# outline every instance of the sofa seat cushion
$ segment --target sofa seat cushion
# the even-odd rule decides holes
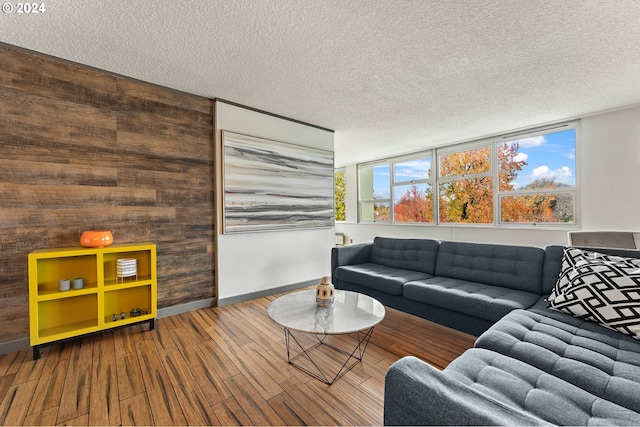
[[[475,346],[495,351],[520,360],[576,386],[594,395],[640,413],[640,393],[637,392],[640,384],[640,343],[635,339],[587,321],[547,309],[549,316],[542,315],[538,307],[535,311],[519,310],[511,312],[477,339]]]
[[[496,321],[514,309],[528,308],[537,302],[540,296],[533,293],[480,283],[444,277],[434,277],[424,280],[409,282],[405,284],[403,294],[407,299],[471,315],[485,320]]]
[[[528,412],[550,423],[564,425],[640,425],[640,414],[597,396],[525,362],[485,349],[474,348],[467,351],[448,366],[443,372],[464,384],[499,401],[516,409]]]
[[[402,295],[404,284],[409,281],[425,279],[433,276],[423,272],[400,269],[372,263],[365,263],[363,264],[342,266],[337,268],[335,273],[339,281],[351,282],[364,287],[394,295]]]

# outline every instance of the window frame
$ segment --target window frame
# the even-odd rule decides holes
[[[433,172],[435,163],[434,158],[435,150],[431,149],[410,155],[401,156],[393,158],[390,162],[391,180],[391,190],[390,195],[391,199],[390,206],[390,223],[401,225],[436,225],[436,210],[437,204],[432,202],[432,221],[428,222],[395,222],[395,206],[396,192],[399,187],[416,184],[426,184],[430,186],[432,194],[432,201],[434,200],[434,194],[435,176]],[[425,179],[421,179],[406,181],[396,181],[395,178],[396,165],[409,162],[413,160],[421,160],[429,157],[430,161],[431,176]]]
[[[435,183],[435,179],[433,171],[434,165],[434,149],[429,149],[421,152],[377,161],[369,162],[357,165],[358,191],[358,223],[374,224],[413,225],[435,225],[435,203],[432,204],[432,222],[396,222],[394,216],[395,198],[398,187],[414,184],[427,184],[431,187],[432,193]],[[361,186],[360,182],[362,169],[373,168],[381,165],[388,165],[389,169],[389,199],[362,199]],[[431,177],[424,179],[420,179],[405,181],[396,181],[396,165],[414,160],[421,160],[426,158],[430,158]],[[363,205],[373,203],[388,203],[389,220],[363,220]]]
[[[497,197],[493,198],[496,210],[494,210],[494,220],[496,224],[502,227],[536,227],[540,226],[544,227],[574,229],[579,226],[580,210],[580,169],[579,165],[580,125],[580,120],[575,120],[513,133],[507,134],[496,138],[495,146],[496,150],[502,144],[521,139],[566,131],[573,129],[575,133],[575,186],[571,187],[545,188],[538,189],[499,191],[499,181],[494,184]],[[502,208],[502,199],[505,197],[516,196],[539,195],[545,195],[548,194],[569,194],[573,196],[573,222],[515,222],[503,221]]]
[[[574,229],[580,226],[581,193],[580,188],[580,120],[574,120],[525,130],[467,142],[436,147],[410,154],[357,164],[358,223],[375,224],[424,226],[521,228],[542,227],[557,229]],[[575,186],[521,190],[500,190],[498,149],[502,144],[521,139],[564,131],[574,129],[575,135]],[[492,178],[492,191],[493,221],[485,223],[441,222],[439,216],[440,194],[440,185],[444,182],[449,182],[464,179],[488,177]],[[506,197],[542,194],[570,194],[573,198],[573,222],[517,222],[503,221],[502,208],[502,200]],[[395,197],[399,187],[412,184],[428,184],[432,192],[432,222],[396,222],[394,216]],[[489,147],[490,159],[490,171],[463,175],[440,176],[440,156]],[[380,165],[389,165],[389,199],[362,199],[361,188],[361,169],[369,167],[373,168]],[[431,178],[396,182],[395,177],[395,165],[425,158],[430,158]],[[387,203],[389,207],[389,221],[362,220],[363,205],[368,203]]]
[[[383,160],[374,161],[357,165],[357,182],[358,204],[358,223],[366,223],[371,224],[375,223],[392,224],[392,209],[391,200],[392,195],[391,190],[392,168],[391,163],[385,159]],[[389,199],[377,199],[373,198],[369,199],[363,199],[361,192],[362,191],[361,184],[361,169],[371,168],[373,170],[376,166],[389,165],[390,176],[389,179],[390,186],[389,191]],[[389,203],[389,219],[388,221],[372,219],[373,220],[362,220],[363,210],[363,204],[371,204],[375,205],[375,203]],[[373,176],[372,181],[373,183]]]
[[[434,197],[437,216],[436,224],[446,226],[468,226],[483,227],[496,225],[495,196],[495,192],[496,178],[494,174],[497,168],[497,154],[496,145],[492,139],[484,139],[467,143],[455,144],[436,149],[437,165],[436,193]],[[492,179],[492,222],[482,223],[448,222],[441,222],[439,217],[440,199],[440,185],[443,183],[475,178],[483,178],[488,177]],[[466,175],[452,175],[444,177],[440,176],[440,168],[441,156],[475,150],[488,148],[490,156],[489,165],[489,171],[474,173]]]

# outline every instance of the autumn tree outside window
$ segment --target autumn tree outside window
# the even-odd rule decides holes
[[[345,184],[345,176],[346,172],[345,168],[341,168],[334,171],[334,199],[335,221],[346,221],[346,210],[345,197],[346,191]]]
[[[458,151],[445,152],[439,156],[439,184],[438,188],[439,202],[439,223],[459,223],[488,224],[493,223],[493,182],[492,151],[490,146],[482,146]]]
[[[431,157],[427,155],[422,157],[403,160],[393,162],[393,181],[392,190],[394,203],[393,206],[393,221],[397,223],[431,223],[433,220],[433,201],[431,163]]]
[[[520,224],[575,224],[577,191],[576,176],[576,122],[542,130],[441,148],[406,157],[365,165],[358,166],[359,192],[359,219],[364,222],[418,223],[431,224],[476,224],[497,225]]]
[[[576,212],[576,124],[568,124],[561,128],[550,130],[546,132],[509,138],[505,138],[496,145],[500,156],[500,191],[499,204],[501,213],[499,223],[564,224],[575,224]]]

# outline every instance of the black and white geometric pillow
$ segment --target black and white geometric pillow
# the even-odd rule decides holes
[[[640,340],[640,259],[612,256],[574,248],[565,248],[560,276],[548,299],[550,308],[565,312],[586,320],[590,320]]]

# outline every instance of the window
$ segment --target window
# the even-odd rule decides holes
[[[334,213],[336,221],[346,221],[345,188],[345,179],[346,169],[342,168],[338,169],[334,172],[334,207],[335,213]]]
[[[359,166],[359,201],[360,221],[406,223],[428,223],[433,221],[433,209],[431,159],[430,155],[423,154],[415,157],[401,159],[391,162]]]
[[[576,178],[576,122],[542,130],[446,147],[388,161],[358,166],[359,192],[359,220],[366,222],[461,224],[492,224],[496,225],[519,224],[575,224],[577,191]]]
[[[394,202],[393,213],[393,221],[399,223],[429,223],[433,221],[433,204],[431,174],[431,157],[421,157],[421,158],[406,160],[393,163],[393,198]]]
[[[390,163],[370,165],[360,167],[358,171],[359,181],[360,221],[380,221],[385,222],[390,220],[389,205],[390,207]]]
[[[561,223],[570,224],[575,223],[576,173],[576,130],[574,126],[567,126],[562,130],[536,134],[507,140],[498,144],[498,152],[500,167],[499,177],[500,223]]]
[[[491,147],[485,146],[439,155],[439,183],[438,187],[439,223],[478,223],[482,224],[493,223],[493,180],[491,162]]]

